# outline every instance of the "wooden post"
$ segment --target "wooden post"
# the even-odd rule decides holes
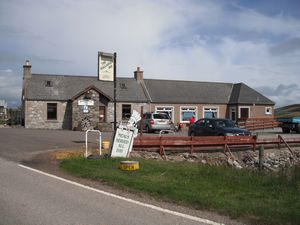
[[[259,148],[259,170],[261,171],[263,168],[264,154],[264,148],[262,144]]]
[[[140,136],[144,135],[143,134],[142,126],[143,120],[143,106],[141,106],[141,111],[140,115],[141,115],[140,125],[139,130],[140,128]]]

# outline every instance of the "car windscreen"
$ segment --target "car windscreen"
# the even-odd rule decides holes
[[[215,120],[215,125],[218,127],[222,127],[231,128],[236,127],[236,124],[233,122],[229,120],[217,120],[216,122]]]
[[[153,119],[167,119],[168,121],[169,118],[167,114],[153,114]]]

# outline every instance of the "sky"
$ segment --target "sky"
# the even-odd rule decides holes
[[[117,53],[117,77],[133,77],[133,72],[139,66],[144,72],[144,78],[235,83],[243,82],[266,96],[275,102],[277,107],[300,103],[300,0],[131,0],[0,0],[0,99],[5,99],[10,107],[20,106],[23,70],[23,66],[26,60],[31,60],[32,73],[97,76],[97,59],[98,51]]]

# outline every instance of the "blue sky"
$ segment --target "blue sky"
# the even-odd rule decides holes
[[[0,99],[6,99],[10,106],[18,106],[20,102],[22,81],[22,66],[27,58],[32,62],[32,73],[83,75],[97,75],[97,51],[118,52],[118,77],[132,77],[137,65],[143,70],[145,78],[158,79],[187,80],[236,83],[243,82],[259,91],[277,103],[276,107],[299,103],[300,93],[300,0],[263,0],[259,1],[231,0],[115,0],[0,0]]]

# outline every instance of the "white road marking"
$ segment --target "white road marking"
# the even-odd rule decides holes
[[[30,167],[25,166],[21,164],[18,164],[18,166],[28,170],[56,179],[79,187],[99,193],[108,196],[122,200],[128,202],[155,210],[173,215],[199,222],[204,223],[211,225],[226,225],[224,224],[218,223],[213,221],[189,215],[166,209],[149,204],[143,203],[139,201],[134,200],[117,195],[97,189],[88,186],[72,181],[53,175]]]

